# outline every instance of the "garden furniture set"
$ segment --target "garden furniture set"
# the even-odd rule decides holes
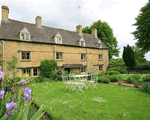
[[[69,77],[65,76],[62,76],[63,81],[65,86],[64,90],[68,89],[70,91],[77,91],[77,94],[79,91],[83,92],[83,88],[87,89],[90,88],[93,90],[94,88],[97,89],[96,85],[98,80],[98,75],[96,74],[91,74],[93,75],[69,75]],[[91,79],[89,80],[87,80],[89,76],[90,76]]]

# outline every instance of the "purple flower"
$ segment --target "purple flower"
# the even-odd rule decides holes
[[[6,94],[7,91],[11,91],[12,90],[10,86],[4,86],[4,90]]]
[[[10,111],[6,111],[5,116],[7,117],[11,115],[11,112]]]
[[[20,85],[26,83],[26,80],[24,80],[19,83]]]
[[[1,90],[0,93],[0,98],[3,99],[4,97],[4,95],[5,91],[3,90]]]
[[[12,112],[13,115],[15,111],[16,113],[17,111],[16,112],[17,102],[11,101],[10,103],[6,103],[6,107],[7,111],[6,110],[5,116],[10,116]]]
[[[148,84],[150,83],[148,82],[147,82]]]
[[[32,90],[29,88],[25,87],[23,90],[24,94],[23,100],[25,101],[29,99],[31,99],[31,94]]]
[[[1,70],[0,72],[0,78],[3,79],[3,76],[4,74]]]
[[[32,90],[29,88],[25,87],[23,90],[24,93],[31,94]]]

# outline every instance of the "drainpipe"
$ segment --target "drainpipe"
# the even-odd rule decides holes
[[[2,39],[2,49],[3,47],[2,52],[2,60],[4,60],[4,41]],[[3,65],[2,70],[4,73],[4,67]]]

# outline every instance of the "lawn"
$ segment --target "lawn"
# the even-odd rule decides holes
[[[46,112],[51,116],[53,120],[110,120],[108,119],[115,120],[127,120],[125,119],[134,120],[148,120],[150,119],[150,115],[149,113],[150,109],[149,104],[150,106],[150,95],[146,93],[144,93],[140,91],[136,88],[122,86],[118,86],[106,84],[102,84],[98,83],[97,85],[98,89],[90,90],[84,90],[84,93],[80,92],[78,93],[74,92],[64,91],[64,86],[63,82],[45,82],[41,83],[37,83],[29,85],[30,88],[34,87],[33,88],[33,95],[36,99],[36,104],[40,106],[44,103],[46,103],[47,107]]]

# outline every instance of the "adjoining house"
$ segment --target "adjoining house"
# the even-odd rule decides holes
[[[107,67],[109,62],[108,53],[108,49],[101,41],[97,36],[97,28],[92,29],[92,35],[88,34],[82,33],[82,25],[78,25],[76,28],[76,31],[70,31],[62,29],[54,28],[42,25],[42,18],[38,15],[35,20],[35,24],[28,23],[10,19],[8,18],[9,14],[9,8],[6,6],[2,6],[2,17],[0,29],[0,47],[1,47],[0,51],[3,55],[1,59],[8,61],[12,60],[12,55],[16,55],[19,60],[17,67],[18,67],[19,71],[16,76],[21,76],[26,73],[28,73],[32,76],[37,76],[40,72],[40,64],[42,60],[49,59],[47,60],[55,59],[58,63],[58,69],[61,69],[63,71],[74,72],[72,71],[76,70],[80,72],[95,71],[102,71],[106,72]],[[6,65],[4,65],[1,70],[5,73],[5,76],[12,74],[7,71]]]

